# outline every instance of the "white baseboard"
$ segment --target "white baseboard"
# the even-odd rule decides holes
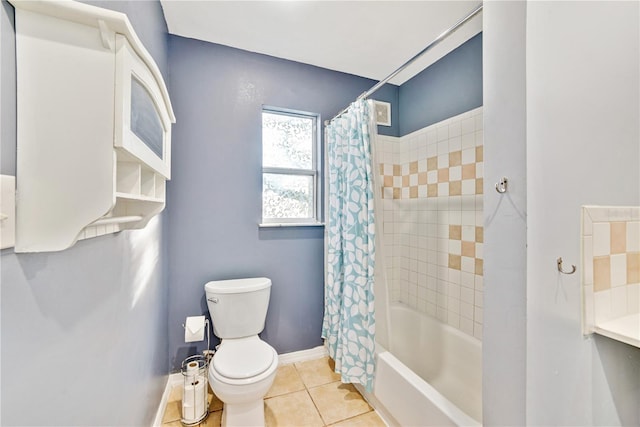
[[[319,346],[314,348],[278,355],[279,365],[286,365],[294,363],[317,359],[327,356],[328,352],[324,346]]]
[[[327,356],[328,352],[324,346],[319,346],[314,348],[305,350],[278,355],[279,365],[286,365],[321,358]],[[157,411],[153,424],[154,427],[161,427],[162,421],[169,397],[173,388],[182,384],[183,378],[182,374],[178,372],[169,375],[167,381],[164,392]]]

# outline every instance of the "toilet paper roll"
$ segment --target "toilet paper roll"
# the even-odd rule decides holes
[[[187,364],[186,371],[186,381],[189,383],[193,383],[197,381],[197,377],[199,373],[199,363],[194,361]]]
[[[190,374],[193,375],[194,375],[197,370],[199,369],[199,363],[195,361],[188,363],[187,366],[186,370],[189,375],[190,372],[194,372],[194,374]]]
[[[185,342],[195,342],[204,340],[205,326],[205,316],[191,316],[186,318],[185,327]]]
[[[195,381],[193,384],[189,383],[185,386],[183,393],[182,408],[182,417],[185,422],[195,422],[205,415],[206,408],[206,383],[203,376],[197,376]]]

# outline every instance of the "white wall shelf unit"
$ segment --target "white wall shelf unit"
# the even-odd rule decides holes
[[[73,1],[31,1],[9,0],[15,8],[18,108],[16,239],[15,252],[42,252],[63,250],[72,246],[77,240],[125,230],[143,228],[153,216],[162,211],[165,205],[166,180],[170,179],[171,141],[171,125],[175,120],[167,89],[158,67],[140,41],[125,14]]]

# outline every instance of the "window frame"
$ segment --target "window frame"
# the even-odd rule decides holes
[[[262,121],[263,114],[265,113],[277,115],[311,119],[312,123],[312,160],[311,158],[312,169],[272,167],[266,167],[262,164],[261,215],[261,227],[307,226],[319,226],[323,225],[321,216],[322,210],[322,159],[320,125],[320,114],[303,111],[271,106],[263,105],[261,111],[261,153],[263,153],[264,147]],[[311,209],[313,216],[310,218],[264,218],[264,174],[275,174],[280,175],[312,177],[313,188],[312,193],[313,200]],[[261,156],[263,162],[265,156]]]

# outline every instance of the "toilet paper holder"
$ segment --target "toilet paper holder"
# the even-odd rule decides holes
[[[183,393],[181,409],[182,418],[181,423],[185,426],[195,426],[199,424],[207,418],[209,414],[208,387],[208,370],[209,360],[207,356],[203,355],[195,355],[187,358],[182,362],[181,371],[183,378]]]
[[[189,342],[204,341],[204,335],[206,334],[208,343],[210,335],[209,328],[209,320],[204,316],[188,316],[182,326],[185,330],[185,342]],[[201,338],[198,332],[202,331],[202,335]],[[197,327],[197,329],[193,328]]]

